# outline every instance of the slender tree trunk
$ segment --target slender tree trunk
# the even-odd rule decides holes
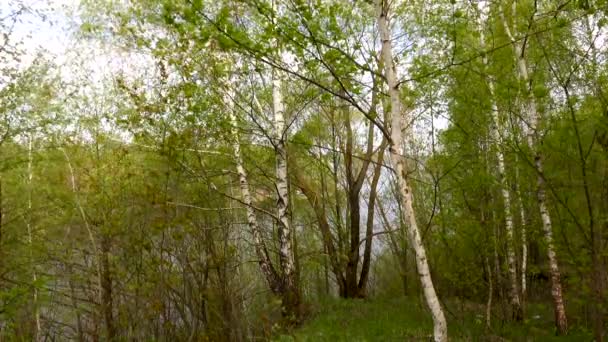
[[[403,293],[404,297],[408,295],[408,271],[407,246],[401,246],[404,245],[397,240],[396,233],[402,231],[400,229],[396,232],[392,229],[390,224],[385,210],[381,200],[378,200],[377,203],[380,215],[384,230],[388,232],[389,241],[389,245],[392,252],[397,260],[399,267],[400,274],[402,282]],[[403,242],[404,239],[399,239]],[[399,225],[401,226],[401,220]]]
[[[259,266],[272,292],[276,295],[282,294],[282,286],[281,281],[273,265],[266,247],[264,243],[260,228],[258,224],[251,194],[247,175],[242,158],[240,138],[238,132],[238,122],[234,106],[234,98],[235,94],[231,87],[227,91],[228,96],[225,100],[225,104],[231,121],[231,130],[233,153],[236,165],[237,174],[238,174],[242,200],[246,207],[246,213],[248,226],[253,238],[254,246]]]
[[[485,317],[486,329],[491,329],[491,324],[492,308],[494,292],[494,284],[491,265],[489,255],[491,242],[490,227],[488,220],[486,200],[488,194],[487,189],[484,193],[484,197],[480,206],[480,223],[484,232],[485,244],[487,248],[484,252],[483,262],[487,274],[488,286],[488,295],[486,303]],[[490,146],[486,146],[485,152],[482,146],[482,150],[484,153],[484,162],[487,168],[487,149]]]
[[[536,131],[541,118],[537,109],[537,105],[533,96],[528,96],[527,100],[524,104],[523,109],[523,116],[528,120],[530,127],[527,131],[527,138],[528,144],[534,155],[534,164],[537,174],[537,178],[536,195],[540,213],[545,242],[547,246],[547,253],[551,278],[551,291],[553,299],[555,318],[555,322],[558,334],[567,334],[568,327],[566,314],[562,291],[561,277],[554,245],[551,218],[547,206],[545,184],[543,171],[542,154],[537,146],[538,140]],[[501,10],[501,17],[505,31],[511,42],[514,49],[515,57],[517,64],[519,78],[523,81],[524,84],[529,84],[529,77],[527,63],[520,43],[515,40],[503,10]],[[513,2],[513,13],[515,13],[516,2]],[[530,93],[529,89],[526,89],[526,93]]]
[[[521,275],[520,273],[521,281],[521,293],[522,307],[525,313],[525,306],[527,294],[527,261],[528,257],[527,240],[527,223],[524,202],[520,192],[518,167],[516,164],[515,173],[515,194],[519,203],[521,227]]]
[[[326,243],[323,244],[324,250],[324,256],[323,260],[324,264],[324,271],[325,295],[328,296],[330,295],[329,270],[329,266],[328,261],[329,255],[328,248]],[[320,169],[321,193],[321,198],[325,197],[328,193],[326,188],[325,173]],[[324,215],[326,212],[326,201],[322,201],[321,209]],[[317,143],[319,150],[319,155],[322,155],[322,150],[320,142]],[[329,236],[331,240],[331,233]],[[333,245],[333,241],[329,241],[332,243]]]
[[[374,125],[370,124],[368,128],[367,145],[366,152],[362,160],[362,164],[359,170],[355,172],[355,167],[353,161],[353,133],[349,108],[345,104],[342,111],[346,133],[346,142],[344,151],[345,171],[346,171],[350,230],[350,241],[346,271],[346,286],[345,297],[352,298],[362,296],[357,278],[360,258],[360,218],[361,214],[360,201],[361,190],[370,164],[373,152],[374,132]],[[377,93],[375,85],[372,97],[371,111],[375,113],[377,102]]]
[[[394,65],[391,42],[391,36],[387,14],[389,5],[382,0],[376,0],[377,20],[382,46],[382,58],[384,66],[384,72],[389,90],[389,94],[391,102],[391,140],[389,144],[389,148],[392,164],[395,169],[404,210],[404,220],[408,226],[408,237],[415,254],[417,269],[427,304],[432,314],[434,325],[434,339],[438,342],[448,341],[447,323],[432,281],[425,248],[422,242],[413,206],[413,198],[411,189],[408,183],[408,172],[403,145],[403,133],[407,131],[407,118],[402,111],[402,105],[399,92],[395,65]]]
[[[114,341],[117,339],[113,313],[113,304],[112,281],[113,283],[111,272],[109,258],[111,243],[110,237],[104,234],[101,239],[101,269],[102,277],[101,281],[102,289],[102,309],[104,317],[104,321],[106,330],[106,339],[109,341]]]
[[[546,204],[546,199],[544,181],[542,174],[542,165],[540,155],[536,155],[536,168],[539,173],[537,180],[537,197],[543,229],[545,242],[547,246],[547,254],[549,263],[551,282],[551,292],[553,300],[556,326],[559,334],[564,335],[568,333],[568,327],[567,320],[562,292],[561,277],[554,245],[551,219]]]
[[[497,144],[497,149],[496,156],[498,164],[498,176],[503,203],[503,207],[505,222],[505,229],[507,237],[506,246],[508,272],[510,285],[509,290],[509,298],[512,308],[513,318],[517,321],[523,320],[523,313],[517,277],[517,267],[514,237],[514,223],[511,208],[511,198],[506,177],[506,172],[504,159],[504,155],[501,149],[502,140],[497,130],[498,120],[496,116],[498,108],[493,100],[492,106],[493,118],[493,126],[490,131],[493,139]],[[493,87],[489,82],[491,96],[493,96]]]
[[[492,304],[493,298],[493,285],[492,268],[490,264],[489,259],[486,254],[484,257],[484,262],[488,276],[488,295],[486,304],[485,315],[485,320],[486,328],[489,329],[491,328]]]
[[[279,254],[279,261],[282,273],[283,291],[283,316],[293,323],[299,319],[300,296],[295,267],[294,252],[292,244],[292,228],[289,213],[289,198],[287,152],[286,142],[287,138],[287,130],[285,124],[285,108],[283,96],[284,73],[273,67],[272,74],[272,92],[274,123],[274,144],[276,163],[276,177],[275,184],[277,196]],[[280,46],[279,41],[275,40],[276,55],[282,63],[286,60],[285,53]],[[275,0],[271,0],[273,9],[277,14],[282,10]],[[277,19],[275,16],[275,24]]]
[[[503,202],[503,208],[507,238],[506,247],[508,272],[509,276],[509,298],[511,306],[513,318],[517,321],[523,320],[523,310],[520,295],[517,277],[517,267],[514,238],[514,222],[511,210],[511,199],[506,174],[505,159],[503,149],[503,142],[500,125],[500,121],[498,107],[495,100],[494,82],[488,79],[487,84],[489,92],[491,105],[491,117],[490,136],[492,141],[495,146],[495,156],[497,160],[497,175]],[[480,15],[479,18],[478,30],[480,34],[480,48],[485,51],[485,44],[484,25],[485,21],[483,13],[482,3],[480,1],[479,6]],[[485,53],[482,58],[484,66],[488,67],[489,63]]]
[[[525,308],[525,304],[527,296],[527,260],[528,256],[527,247],[527,234],[526,227],[525,223],[521,226],[521,242],[522,246],[521,267],[521,290],[522,300]],[[523,207],[521,210],[522,221],[525,222],[525,215]]]
[[[337,253],[341,255],[345,254],[344,239],[344,226],[342,220],[342,213],[341,198],[339,188],[338,171],[339,173],[339,160],[340,156],[338,152],[338,138],[336,130],[336,123],[334,111],[331,112],[332,146],[332,168],[333,190],[335,202],[335,217],[337,236]],[[338,286],[338,293],[340,297],[346,297],[346,285],[345,276],[343,281],[337,278]],[[342,269],[343,262],[339,259],[340,269]]]
[[[367,280],[371,251],[372,233],[366,233],[366,250],[368,254],[367,264],[362,265],[361,275],[364,277],[361,283],[362,278],[357,279],[360,257],[359,253],[360,249],[360,218],[361,214],[360,205],[360,197],[361,191],[373,154],[374,132],[375,126],[370,123],[368,127],[366,153],[362,159],[361,168],[356,172],[353,161],[353,133],[350,112],[348,107],[344,105],[343,110],[344,124],[346,128],[346,144],[344,152],[344,156],[346,172],[349,209],[350,227],[350,245],[346,273],[347,286],[345,295],[350,298],[359,297],[365,297],[365,289],[362,287]],[[376,81],[374,77],[374,84],[370,109],[370,116],[375,116],[378,99]],[[373,225],[366,230],[373,229],[374,209],[372,205],[371,212],[368,212],[368,225]],[[370,190],[370,200],[375,201],[375,189]],[[367,239],[368,234],[371,238]],[[383,149],[385,144],[383,140]]]
[[[314,211],[318,222],[319,228],[321,232],[323,243],[329,258],[331,267],[337,282],[341,291],[346,287],[346,280],[343,271],[344,271],[340,262],[338,252],[334,244],[330,226],[328,221],[322,203],[323,201],[313,189],[310,181],[306,175],[302,171],[301,169],[296,166],[293,169],[298,187],[306,197]]]
[[[294,270],[296,282],[300,279],[301,272],[301,268],[299,255],[297,230],[295,226],[293,226],[292,231],[292,242],[294,265]],[[292,180],[288,176],[288,187],[289,203],[289,207],[288,218],[289,216],[292,223],[293,221],[293,197],[294,195],[292,191]],[[298,285],[299,298],[301,296],[301,290]]]
[[[373,238],[374,218],[378,184],[381,174],[386,144],[386,140],[384,138],[379,150],[370,187],[370,191],[367,210],[366,231],[365,244],[361,272],[358,285],[360,297],[367,297],[367,287],[371,262],[371,255]]]
[[[346,140],[343,152],[347,184],[347,195],[349,215],[349,245],[345,276],[346,280],[345,297],[350,298],[356,297],[358,293],[357,282],[357,274],[359,262],[360,217],[360,192],[355,183],[353,166],[353,132],[351,124],[350,111],[347,105],[343,104],[341,107],[341,113],[346,134]]]
[[[354,194],[352,189],[348,189],[348,198],[350,218],[350,228],[348,256],[348,261],[346,267],[346,285],[345,298],[354,298],[358,296],[357,278],[359,259],[360,224],[360,209],[359,196],[358,194]]]
[[[297,319],[297,311],[300,299],[295,270],[295,265],[291,234],[292,234],[292,228],[289,215],[289,196],[288,189],[287,156],[286,139],[287,133],[285,125],[285,111],[282,92],[283,80],[282,73],[277,69],[273,70],[272,85],[273,108],[274,118],[274,145],[276,161],[276,176],[275,185],[277,193],[277,206],[279,226],[278,230],[279,246],[279,261],[283,277],[283,304],[284,314],[288,316],[291,314],[293,319]],[[279,51],[280,54],[283,60],[283,52]]]
[[[501,273],[501,264],[499,250],[499,243],[498,245],[499,237],[499,226],[496,222],[496,214],[494,209],[491,210],[493,236],[492,234],[492,243],[494,266],[495,281],[497,293],[497,298],[501,299],[501,300],[505,298],[504,292],[503,277]],[[507,315],[503,315],[504,318]]]

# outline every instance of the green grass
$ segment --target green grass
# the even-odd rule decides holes
[[[423,341],[432,340],[432,320],[418,298],[399,298],[397,299],[347,300],[329,299],[315,308],[310,318],[300,327],[288,333],[279,334],[274,340],[280,342],[295,341],[299,342],[312,341]],[[556,337],[554,333],[551,310],[543,305],[528,305],[528,320],[519,324],[503,321],[494,317],[492,331],[485,329],[483,307],[461,302],[453,301],[447,303],[450,312],[448,316],[450,341],[592,341],[590,333],[576,328],[571,329],[570,335],[563,337]]]

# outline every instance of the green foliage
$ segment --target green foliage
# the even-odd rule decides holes
[[[367,300],[337,300],[336,278],[352,260],[348,245],[359,243],[362,259],[371,180],[383,134],[391,132],[390,105],[380,56],[375,5],[366,1],[244,1],[172,0],[84,1],[82,5],[78,39],[102,44],[145,66],[141,70],[117,69],[96,85],[87,72],[72,66],[69,77],[42,52],[28,67],[17,66],[23,54],[10,29],[19,16],[0,15],[0,28],[7,32],[0,53],[0,340],[35,340],[36,316],[42,315],[42,334],[56,340],[110,340],[113,328],[119,340],[246,340],[253,339],[353,341],[429,339],[432,322],[420,295],[414,257],[402,218],[403,202],[397,192],[388,149],[380,169]],[[606,317],[601,275],[606,263],[608,124],[606,49],[595,35],[606,26],[605,1],[577,1],[561,4],[531,1],[491,1],[481,17],[476,3],[441,0],[390,3],[389,13],[400,97],[414,138],[404,142],[415,211],[435,286],[446,310],[451,340],[553,340],[546,250],[537,196],[539,180],[543,181],[570,322],[572,340],[590,340],[592,319]],[[280,326],[282,301],[271,293],[259,266],[259,257],[242,194],[242,176],[237,174],[235,150],[239,148],[264,249],[280,274],[279,239],[276,218],[276,127],[273,110],[280,99],[285,109],[291,221],[303,311],[309,314],[302,328],[287,332]],[[527,242],[527,313],[523,323],[509,322],[506,249],[514,249],[520,278],[525,227]],[[368,128],[374,126],[370,167],[362,175],[359,218],[352,211],[353,179],[366,162]],[[486,331],[484,314],[491,284],[493,293],[492,327]],[[516,230],[510,242],[505,227],[509,213]],[[326,219],[334,256],[319,225]],[[359,236],[347,229],[355,219],[361,221]],[[496,171],[500,158],[505,163],[504,175]],[[521,48],[515,50],[504,24]],[[519,70],[525,62],[528,79]]]

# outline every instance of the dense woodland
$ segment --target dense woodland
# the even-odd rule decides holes
[[[322,330],[307,337],[300,332],[325,314],[342,319],[365,312],[365,306],[383,302],[380,312],[406,312],[415,306],[420,331],[407,335],[408,319],[398,322],[394,340],[519,340],[509,332],[527,328],[524,340],[608,340],[608,3],[604,0],[215,0],[81,0],[71,12],[73,51],[61,67],[43,49],[28,63],[20,62],[26,53],[13,28],[24,16],[45,22],[57,7],[38,12],[33,1],[7,0],[0,17],[0,341],[176,341],[323,340]],[[335,335],[324,340],[367,340]],[[335,323],[333,335],[349,328]],[[372,325],[380,314],[363,319]],[[114,59],[96,56],[103,50]]]

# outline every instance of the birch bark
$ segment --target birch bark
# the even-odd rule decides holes
[[[294,256],[292,242],[292,229],[289,214],[289,199],[287,165],[286,135],[285,118],[285,111],[282,92],[283,76],[281,72],[273,69],[272,88],[274,123],[274,143],[276,162],[276,178],[275,183],[277,194],[277,208],[279,224],[278,234],[279,242],[279,261],[283,276],[284,294],[284,310],[290,311],[295,309],[299,302],[299,297],[296,280]],[[284,53],[280,50],[281,59],[284,60]]]
[[[238,122],[234,106],[235,91],[230,84],[226,92],[226,94],[224,102],[227,108],[231,124],[231,130],[233,154],[235,160],[242,200],[246,207],[247,222],[254,241],[254,247],[260,268],[272,292],[277,295],[281,293],[282,289],[281,281],[271,262],[271,260],[263,241],[262,236],[255,212],[247,175],[242,158],[240,138],[238,131]]]
[[[545,242],[547,246],[547,251],[551,280],[551,290],[553,301],[556,327],[559,334],[567,334],[568,328],[564,302],[562,292],[561,277],[554,244],[551,218],[547,207],[545,181],[543,171],[543,157],[538,147],[538,125],[541,119],[541,115],[537,109],[537,104],[534,96],[528,96],[523,105],[523,116],[528,122],[529,128],[525,130],[528,144],[533,153],[534,159],[534,164],[537,174],[536,195],[540,213]],[[521,43],[516,42],[503,10],[501,9],[500,13],[502,22],[506,33],[512,44],[517,65],[519,78],[526,84],[530,84],[530,79],[527,64]],[[513,2],[513,13],[515,13],[516,2]],[[527,95],[530,93],[529,89],[526,90]]]
[[[527,287],[527,261],[528,257],[527,242],[527,222],[523,199],[521,195],[519,184],[519,170],[516,164],[515,173],[515,194],[519,203],[520,214],[521,228],[521,275],[520,273],[521,281],[521,293],[522,307],[526,307],[525,306]],[[516,163],[517,165],[517,158]]]
[[[384,66],[384,75],[388,84],[391,106],[390,111],[391,123],[389,151],[393,167],[395,168],[401,200],[403,204],[403,218],[408,227],[408,239],[414,251],[418,273],[426,301],[432,315],[434,326],[434,341],[443,342],[448,340],[446,320],[432,281],[425,249],[422,241],[414,211],[412,193],[408,181],[408,170],[404,156],[405,152],[403,145],[404,134],[411,134],[407,128],[408,124],[408,116],[401,112],[403,108],[399,94],[396,68],[394,64],[391,42],[391,32],[389,27],[388,10],[388,2],[381,0],[376,0],[377,21],[381,42],[381,56]]]
[[[523,320],[523,315],[522,302],[519,294],[516,258],[514,243],[514,232],[513,215],[511,211],[511,198],[506,177],[506,171],[503,147],[503,138],[500,129],[500,121],[498,107],[495,98],[495,90],[493,81],[488,79],[487,84],[489,92],[491,105],[491,120],[490,135],[491,139],[495,145],[495,156],[497,160],[497,176],[503,201],[503,207],[507,240],[506,250],[507,256],[507,263],[510,287],[509,288],[509,298],[512,310],[513,318],[518,321]],[[478,2],[479,10],[478,32],[480,33],[480,48],[485,51],[485,45],[484,24],[486,20],[484,2]],[[486,68],[488,64],[487,55],[483,54],[482,61]]]

